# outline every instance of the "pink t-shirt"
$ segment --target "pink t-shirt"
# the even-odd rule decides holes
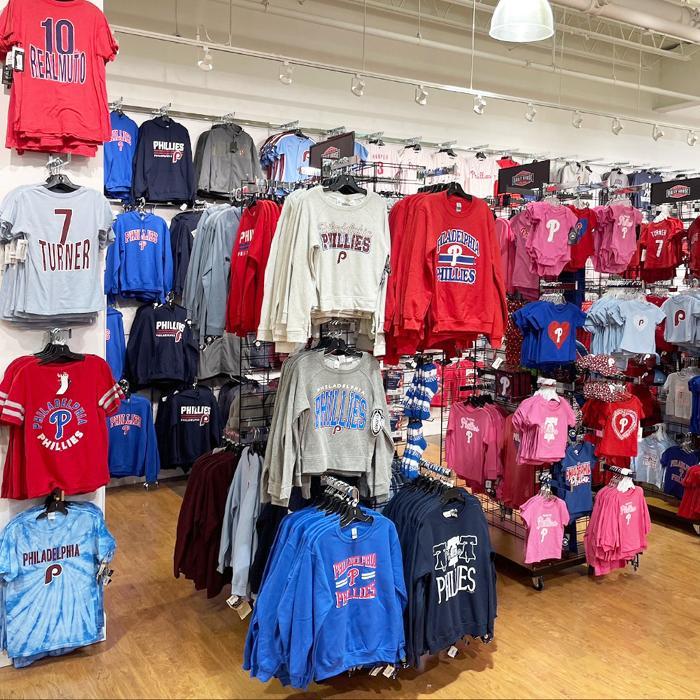
[[[559,274],[566,263],[570,261],[571,251],[569,243],[569,232],[578,224],[578,218],[567,207],[560,205],[553,205],[543,202],[527,205],[531,210],[531,218],[535,225],[527,243],[528,252],[539,268],[553,268],[546,270],[546,274]]]
[[[471,488],[483,490],[485,480],[496,476],[500,471],[500,446],[498,442],[498,436],[493,417],[489,410],[459,403],[454,403],[450,410],[446,438],[446,456],[448,466],[464,479]]]
[[[646,503],[641,487],[637,486],[635,488],[623,493],[618,492],[617,499],[619,510],[619,530],[621,558],[625,558],[645,549],[647,545],[647,535],[650,529],[650,520]]]
[[[512,286],[515,291],[520,291],[526,299],[539,298],[539,277],[533,266],[527,250],[527,242],[533,226],[527,207],[510,221],[514,239],[515,253],[512,276]]]
[[[503,277],[506,284],[506,290],[509,294],[513,292],[512,279],[515,254],[515,244],[514,235],[509,220],[504,218],[496,218],[496,230],[500,247],[503,272]]]
[[[609,208],[610,215],[613,221],[613,228],[610,242],[612,254],[616,263],[620,265],[628,265],[637,249],[636,227],[643,221],[643,216],[639,211],[630,205],[622,203],[613,203]]]
[[[523,428],[529,435],[527,440],[521,439],[521,450],[519,455],[520,459],[542,463],[549,463],[557,461],[563,458],[565,454],[568,436],[568,427],[575,425],[576,421],[572,406],[562,397],[559,401],[552,399],[548,400],[539,395],[535,395],[521,404],[514,415],[514,427],[519,430]]]
[[[520,514],[527,527],[527,535],[525,545],[525,563],[529,564],[551,559],[561,559],[564,528],[570,518],[568,510],[563,500],[553,496],[548,498],[537,494],[520,507]]]

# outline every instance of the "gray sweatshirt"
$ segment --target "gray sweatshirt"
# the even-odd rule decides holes
[[[282,412],[267,443],[272,457],[265,465],[269,470],[264,479],[268,499],[282,503],[288,501],[292,486],[301,474],[305,476],[323,474],[327,472],[350,476],[362,475],[366,493],[379,498],[388,494],[394,448],[388,428],[388,410],[378,361],[367,353],[360,358],[339,358],[312,351],[302,355],[291,368],[285,383],[278,392],[275,413]],[[275,440],[284,439],[283,454],[275,453]]]
[[[195,160],[197,168],[196,177],[198,190],[210,193],[230,194],[244,182],[263,177],[257,150],[251,136],[236,124],[221,124],[213,127],[203,142],[202,148],[198,147]]]

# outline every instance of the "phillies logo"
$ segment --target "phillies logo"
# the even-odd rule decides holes
[[[684,310],[677,310],[674,315],[674,326],[679,326],[680,322],[686,319],[686,314]]]
[[[666,191],[666,196],[670,198],[677,199],[688,197],[690,195],[691,191],[690,187],[686,185],[679,185],[681,184],[673,186]]]
[[[548,329],[548,336],[556,346],[560,350],[564,343],[569,336],[570,332],[570,322],[564,322],[560,323],[554,322],[550,322]]]
[[[123,434],[126,436],[130,430],[131,425],[123,425],[122,428]]]
[[[576,238],[577,242],[581,241],[588,229],[588,221],[585,219],[579,219],[579,220],[574,228],[576,234]]]
[[[617,409],[613,414],[612,421],[612,425],[614,433],[620,440],[624,440],[632,435],[637,428],[638,419],[636,414],[634,411],[627,409]]]
[[[340,151],[337,147],[333,146],[328,146],[330,147],[326,148],[322,154],[322,159],[335,160],[339,160],[340,156]]]
[[[452,229],[442,233],[437,242],[437,261],[436,274],[438,281],[474,285],[477,278],[476,262],[480,255],[480,243],[475,237],[465,231],[457,229]]]
[[[175,151],[172,156],[172,161],[174,164],[178,162],[183,156],[183,152],[181,151]]]
[[[146,247],[147,245],[147,241],[146,240],[142,240],[140,241],[139,242],[139,247],[142,252]]]
[[[527,171],[522,171],[513,176],[512,181],[512,185],[521,187],[525,186],[534,182],[534,173]]]
[[[62,573],[62,566],[59,564],[51,564],[46,570],[44,580],[45,585],[49,585],[53,579],[61,575]]]
[[[49,414],[48,420],[50,424],[55,425],[55,440],[58,441],[62,440],[64,436],[64,429],[72,421],[72,413],[65,409],[57,409]]]
[[[341,251],[338,255],[338,257],[336,261],[336,264],[338,264],[343,260],[347,259],[347,252],[345,251]]]
[[[506,376],[500,377],[501,393],[502,396],[507,396],[509,388],[510,388],[511,382],[510,378]]]

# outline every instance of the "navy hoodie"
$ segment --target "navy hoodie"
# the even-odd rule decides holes
[[[163,398],[159,404],[156,422],[156,431],[160,453],[163,465],[170,468],[181,467],[186,470],[201,456],[219,445],[221,438],[221,426],[218,407],[214,394],[208,387],[202,385],[173,393]]]
[[[133,388],[156,385],[161,386],[188,384],[193,382],[197,370],[198,358],[198,347],[193,337],[186,310],[177,304],[165,304],[156,306],[148,304],[139,308],[133,322],[127,345],[125,373]]]
[[[109,471],[111,477],[144,476],[147,483],[157,482],[160,463],[151,404],[147,398],[137,395],[132,395],[128,398],[122,399],[119,410],[116,414],[106,417],[109,433]]]
[[[149,202],[189,202],[195,199],[195,180],[189,132],[184,126],[166,117],[160,116],[143,123],[139,129],[138,143],[134,165],[133,190],[135,198],[143,197]]]

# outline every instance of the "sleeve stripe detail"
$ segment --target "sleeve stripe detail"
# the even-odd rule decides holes
[[[117,384],[115,384],[101,397],[98,403],[99,407],[104,407],[105,403],[109,400],[113,400],[115,398],[120,398],[122,394],[121,387]]]
[[[7,416],[8,417],[15,418],[19,420],[23,421],[24,415],[12,409],[5,407],[2,414],[3,417]]]

